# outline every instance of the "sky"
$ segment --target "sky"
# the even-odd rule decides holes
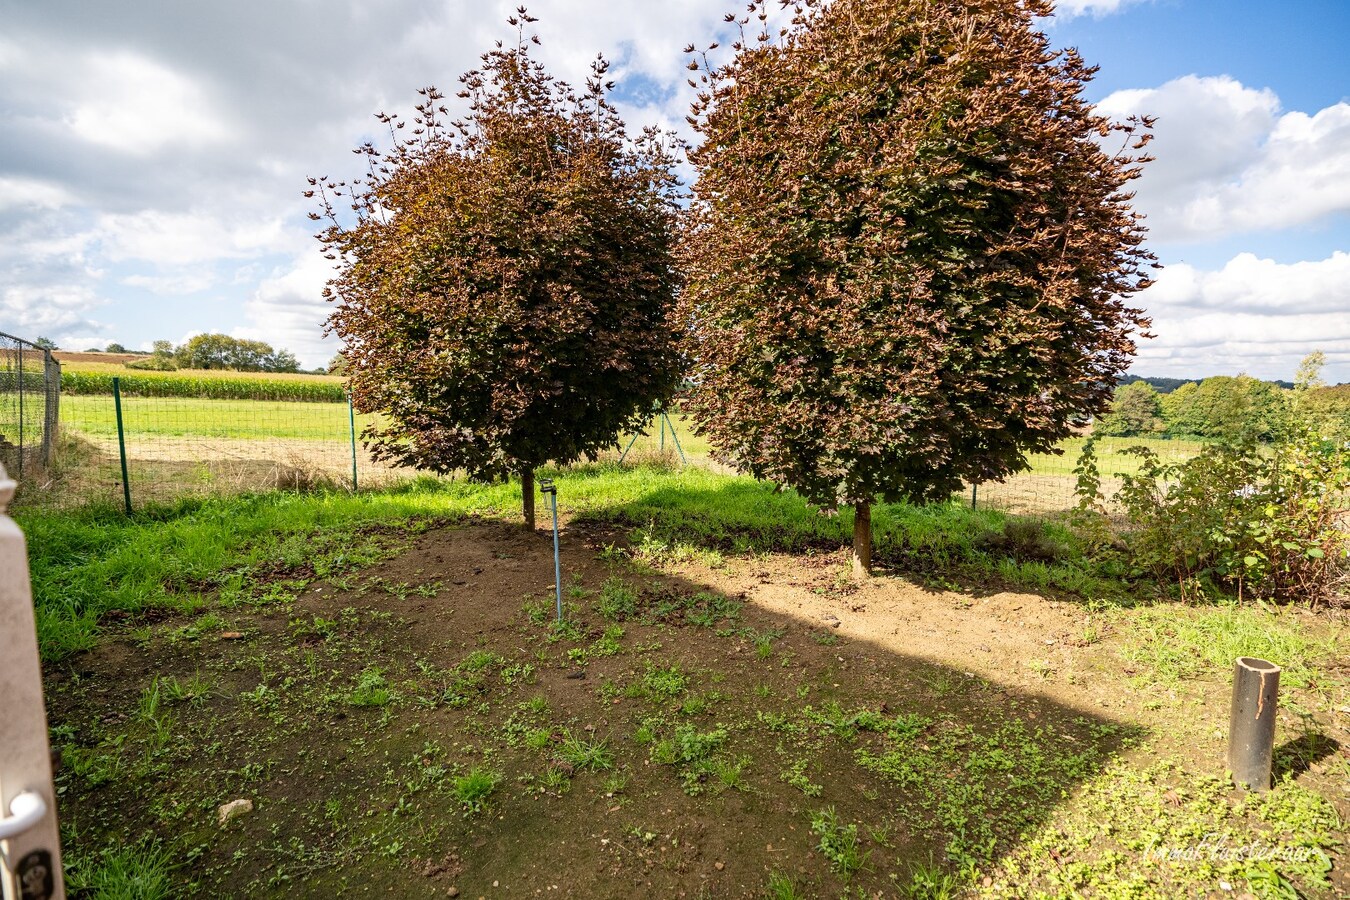
[[[306,176],[345,177],[359,173],[353,147],[379,135],[374,112],[410,112],[418,88],[433,84],[449,92],[485,49],[514,33],[505,21],[519,0],[234,0],[230,3],[139,0],[0,0],[0,331],[80,350],[117,342],[135,349],[208,331],[258,339],[295,351],[307,368],[325,364],[339,348],[322,330],[329,308],[320,297],[332,264],[321,256],[303,194]],[[1307,352],[1324,351],[1327,382],[1350,382],[1350,56],[1341,47],[1350,31],[1350,4],[1342,0],[1063,0],[1043,27],[1056,47],[1075,47],[1100,70],[1087,93],[1105,115],[1156,114],[1155,160],[1137,183],[1136,207],[1148,217],[1149,245],[1164,266],[1152,287],[1132,299],[1152,314],[1156,338],[1142,342],[1132,372],[1146,376],[1189,377],[1242,373],[1289,380]],[[533,0],[542,58],[555,74],[579,84],[597,51],[612,60],[617,102],[632,129],[654,122],[682,131],[690,97],[681,48],[717,37],[728,0]]]

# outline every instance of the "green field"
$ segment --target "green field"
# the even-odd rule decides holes
[[[151,398],[123,397],[124,429],[129,441],[178,437],[215,437],[234,440],[300,439],[305,440],[349,441],[350,422],[346,403],[310,403],[255,400],[221,400],[194,398]],[[90,437],[115,437],[117,433],[113,398],[105,395],[64,395],[61,401],[61,421],[63,426]],[[355,419],[358,433],[375,418],[359,414]]]

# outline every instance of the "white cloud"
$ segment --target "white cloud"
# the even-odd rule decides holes
[[[72,204],[74,196],[60,184],[40,179],[17,177],[0,177],[0,210],[21,208],[56,209]]]
[[[217,260],[245,258],[290,250],[309,237],[277,217],[253,221],[223,221],[210,210],[202,209],[184,213],[149,210],[130,215],[104,215],[99,218],[96,233],[103,256],[114,262],[137,260],[168,266],[203,264]]]
[[[136,156],[150,156],[167,147],[180,144],[192,146],[214,143],[227,137],[229,131],[224,121],[210,110],[205,92],[189,78],[141,55],[123,52],[114,54],[93,54],[86,60],[79,97],[64,118],[76,136],[91,143]]]
[[[1188,75],[1154,89],[1118,91],[1097,104],[1102,113],[1119,119],[1135,113],[1158,116],[1151,153],[1157,157],[1137,183],[1137,207],[1147,214],[1151,238],[1156,242],[1209,240],[1229,235],[1294,226],[1317,221],[1350,209],[1350,103],[1340,102],[1311,115],[1299,111],[1283,112],[1275,92],[1247,87],[1227,76],[1207,77]]]
[[[1083,15],[1101,16],[1118,12],[1123,8],[1139,2],[1141,0],[1058,0],[1055,11],[1057,16],[1067,18]]]
[[[322,299],[322,290],[333,274],[332,262],[323,257],[316,247],[313,251],[301,254],[288,270],[263,280],[243,306],[250,325],[235,329],[234,336],[266,341],[275,347],[288,349],[296,354],[305,368],[313,368],[326,364],[338,351],[340,344],[336,338],[325,338],[321,332],[332,307]]]
[[[1298,360],[1313,350],[1321,349],[1328,355],[1328,376],[1336,381],[1350,377],[1350,253],[1338,251],[1325,259],[1284,264],[1242,252],[1218,271],[1204,271],[1182,263],[1162,269],[1154,285],[1138,297],[1153,316],[1156,339],[1143,343],[1134,370],[1145,375],[1190,375],[1244,372],[1267,378],[1291,379]]]
[[[157,295],[178,297],[201,292],[215,284],[215,279],[210,271],[196,270],[183,270],[168,274],[158,275],[131,275],[120,279],[121,283],[129,286],[143,288]]]

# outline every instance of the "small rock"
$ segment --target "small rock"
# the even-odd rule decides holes
[[[723,861],[718,861],[713,865],[717,871],[722,871],[725,869],[725,865]]]
[[[223,826],[233,819],[253,811],[254,807],[252,800],[241,798],[229,802],[218,807],[218,816],[219,824]]]
[[[447,891],[447,896],[453,898],[458,897],[460,893],[459,889],[455,886],[450,886]]]
[[[220,640],[237,640],[242,638],[243,636],[242,632],[234,631],[225,631],[220,634]]]

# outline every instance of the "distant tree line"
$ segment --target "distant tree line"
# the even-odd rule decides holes
[[[132,369],[167,371],[179,369],[228,370],[252,372],[296,373],[300,371],[299,362],[293,353],[284,349],[275,349],[266,342],[235,338],[224,334],[200,334],[175,347],[169,340],[154,341],[152,352],[143,359],[130,361],[126,365]],[[109,352],[114,352],[110,344]]]
[[[1317,378],[1321,355],[1315,353],[1305,361],[1298,382],[1261,381],[1246,375],[1210,377],[1200,381],[1182,381],[1174,379],[1123,379],[1116,390],[1110,411],[1096,422],[1095,433],[1110,436],[1157,436],[1231,440],[1250,438],[1264,442],[1278,441],[1289,434],[1299,420],[1312,425],[1329,437],[1350,438],[1350,384],[1326,387]]]

